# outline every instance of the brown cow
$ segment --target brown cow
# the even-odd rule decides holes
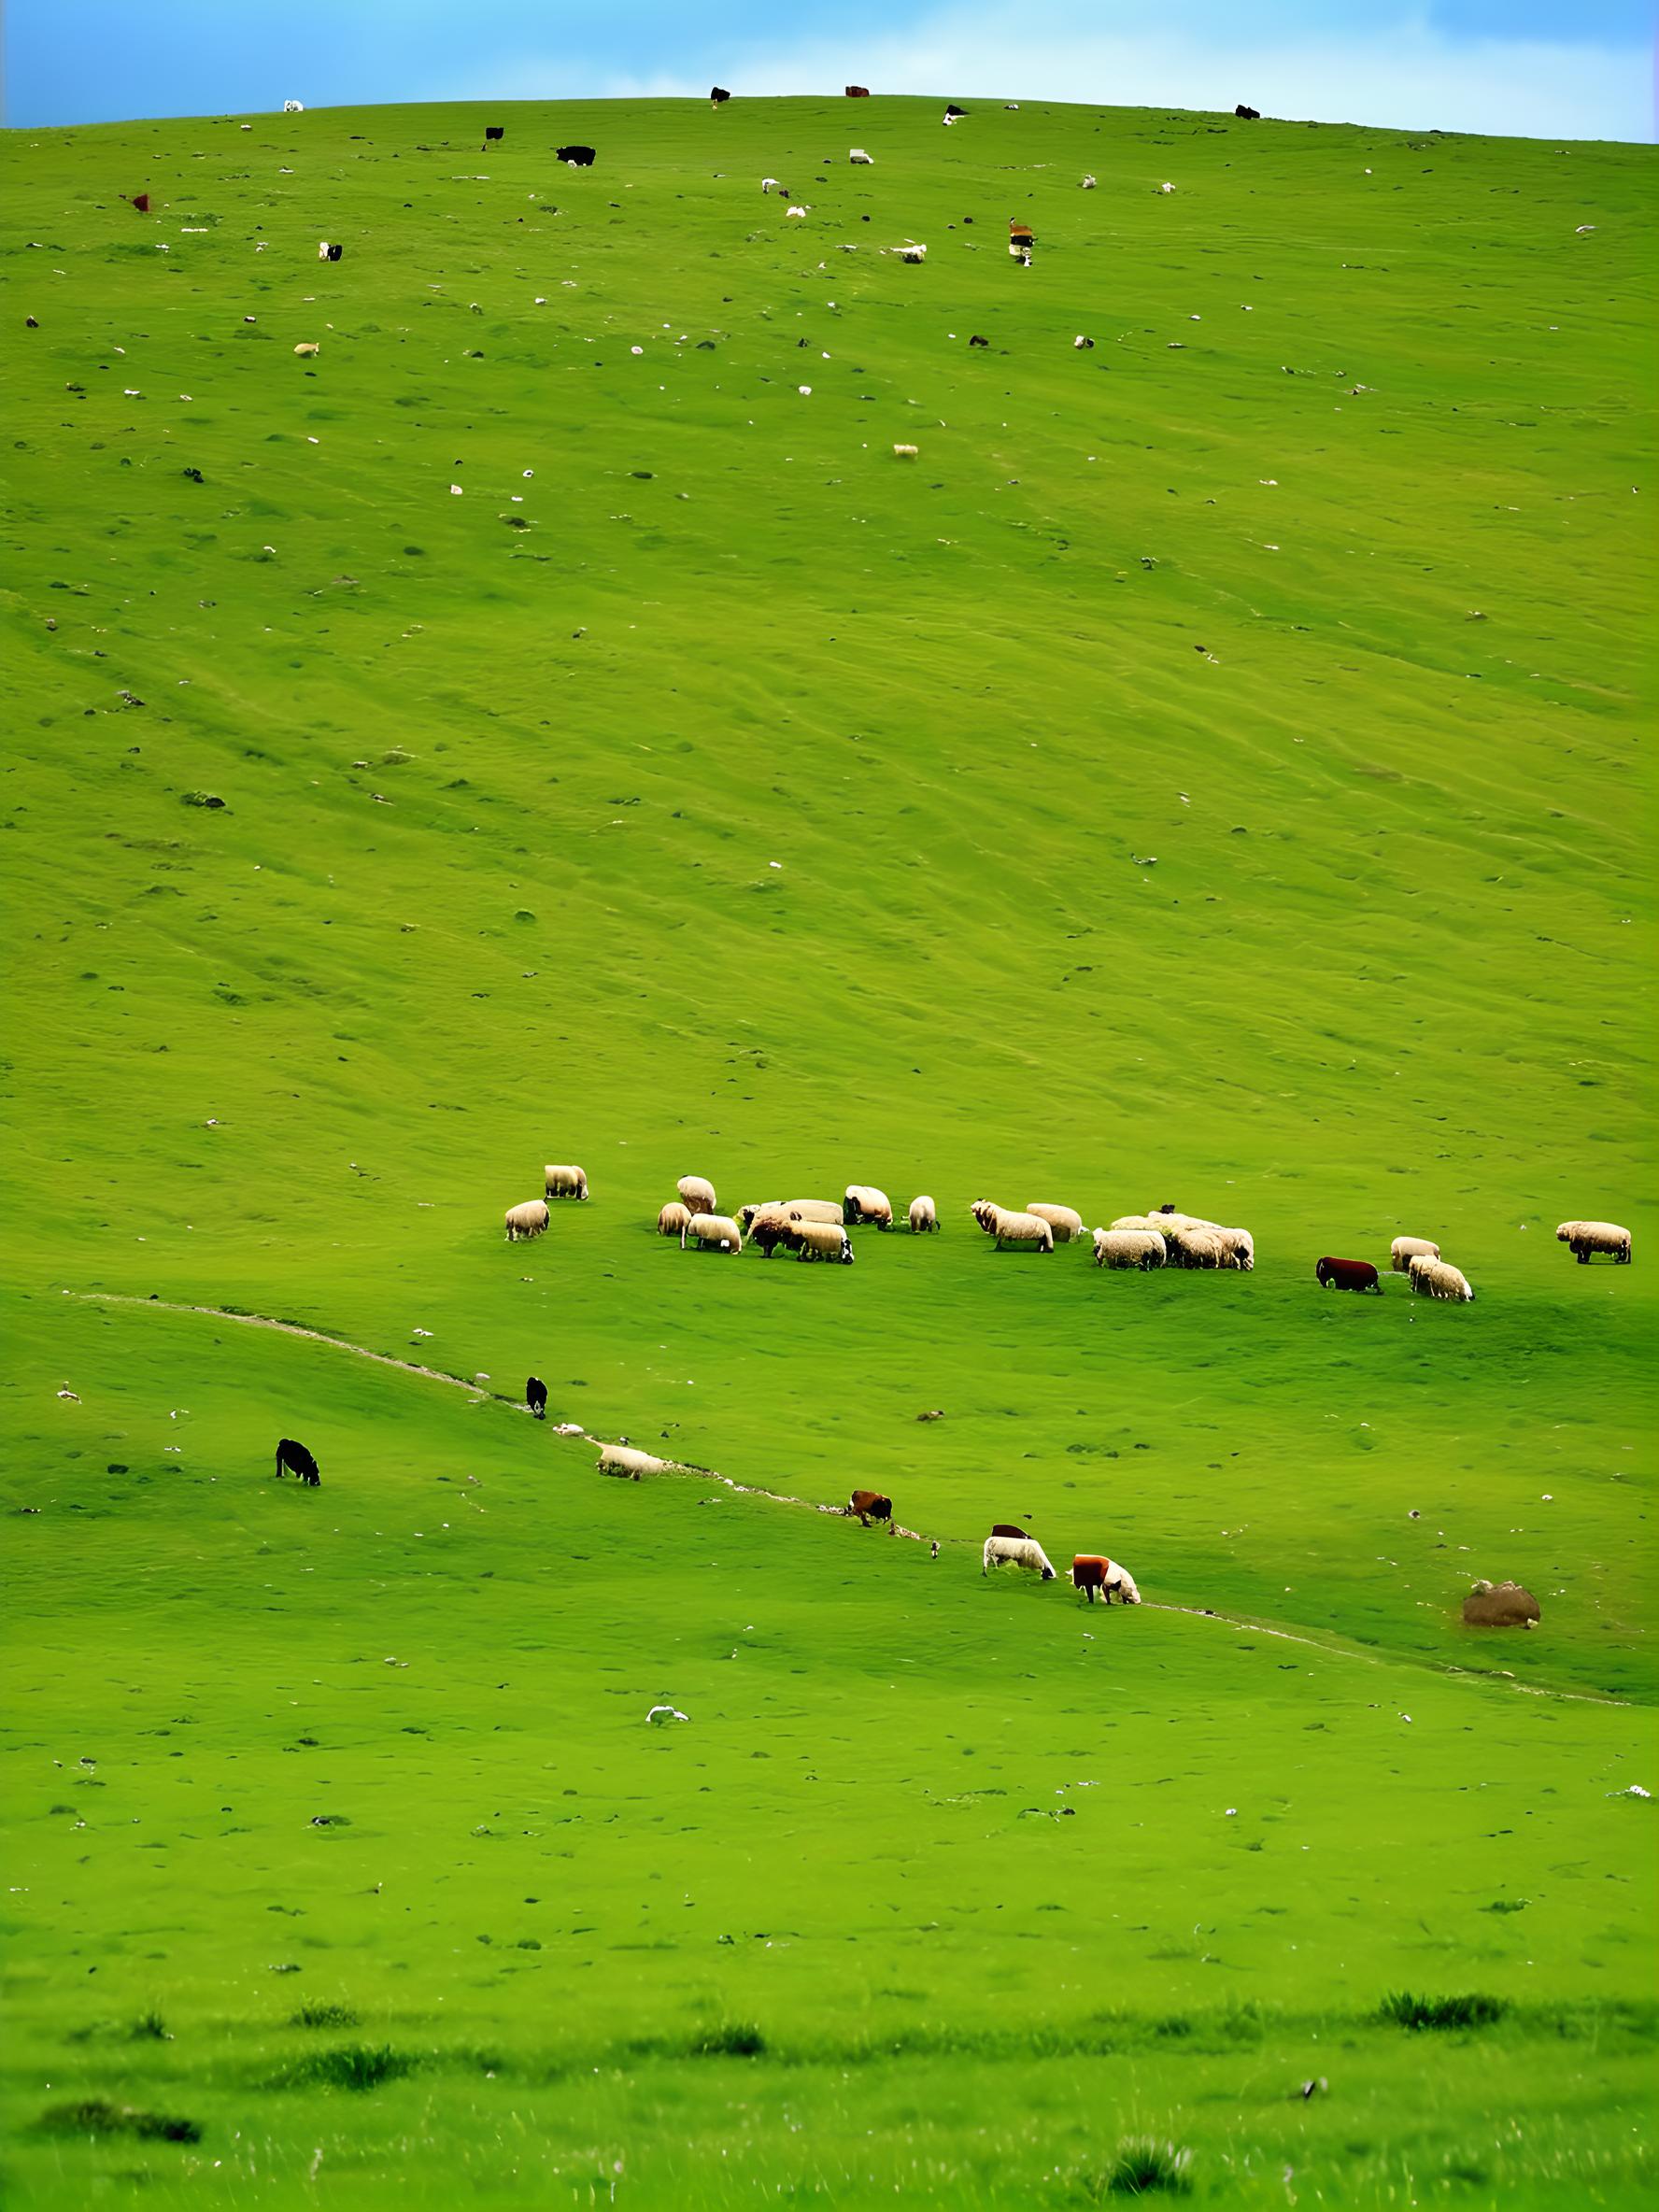
[[[1377,1269],[1372,1263],[1325,1255],[1316,1262],[1316,1278],[1323,1287],[1347,1291],[1382,1293]]]
[[[1109,1607],[1114,1591],[1123,1605],[1141,1603],[1138,1587],[1127,1569],[1102,1555],[1077,1554],[1072,1561],[1071,1574],[1075,1588],[1085,1593],[1090,1604],[1094,1602],[1096,1590],[1099,1591],[1104,1601]]]
[[[1463,1602],[1462,1616],[1465,1625],[1533,1628],[1541,1620],[1541,1611],[1535,1595],[1510,1580],[1495,1585],[1483,1581],[1476,1582]]]
[[[849,85],[844,88],[844,93],[846,97],[871,97],[868,88],[857,85]]]
[[[855,1489],[851,1495],[849,1505],[846,1510],[849,1516],[858,1518],[862,1525],[869,1526],[872,1521],[887,1523],[891,1532],[893,1510],[891,1498],[884,1494],[872,1490]]]

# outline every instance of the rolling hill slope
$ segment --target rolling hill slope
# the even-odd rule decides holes
[[[1626,2202],[1647,2153],[1628,2127],[1654,1897],[1642,1857],[1651,1698],[1652,895],[1642,872],[1649,653],[1652,152],[988,102],[945,133],[935,103],[743,102],[360,110],[11,135],[7,159],[9,758],[6,781],[12,1144],[13,1672],[26,1688],[14,1998],[36,2042],[7,2081],[34,2202],[138,2166],[182,2203],[302,2198],[315,2144],[342,2203],[521,2190],[519,2132],[554,2144],[576,2201],[625,2154],[638,2202],[744,2203],[763,2187],[1020,2204],[1142,2127],[1196,2145],[1200,2185],[1242,2203],[1288,2160],[1333,2202],[1383,2202],[1413,2174],[1518,2203]],[[688,1169],[732,1202],[868,1182],[940,1199],[937,1241],[859,1235],[851,1270],[681,1255],[651,1226]],[[1105,1276],[1079,1251],[995,1255],[965,1211],[984,1195],[1072,1201],[1091,1223],[1166,1201],[1255,1230],[1252,1276]],[[506,1406],[533,1370],[560,1419],[820,1504],[873,1482],[941,1553],[689,1481],[617,1490]],[[1002,1517],[1130,1563],[1150,1605],[1098,1623],[1056,1591],[980,1583],[978,1539]],[[1477,1285],[1469,1309],[1320,1294],[1319,1253],[1385,1258],[1398,1230],[1435,1236]],[[356,2100],[285,2026],[291,1991],[345,2006],[416,2072]],[[1367,2024],[1388,1989],[1489,1989],[1517,2013],[1448,2056]],[[195,2115],[200,2152],[47,2129],[47,2085]],[[1542,1598],[1540,1635],[1472,1642],[1455,1609],[1473,1575],[1517,1575]],[[583,1161],[595,1195],[527,1247],[499,1234],[548,1158]],[[153,1298],[294,1321],[484,1385],[456,1390]],[[1270,2107],[1343,2035],[1367,2112]],[[1630,1222],[1638,1265],[1578,1269],[1552,1234],[1567,1214]],[[325,1488],[300,1499],[265,1480],[277,1435],[313,1443]],[[1585,2035],[1544,2094],[1532,2038]],[[1521,2081],[1541,2113],[1524,2154],[1503,2133]],[[793,2088],[744,2057],[733,2022],[787,2057]],[[285,1909],[317,1915],[303,1961],[276,1941]],[[1007,256],[1010,218],[1035,225],[1034,266]],[[795,2095],[821,2164],[787,2148]],[[151,2005],[174,2039],[119,2037]],[[644,1735],[662,1696],[693,1724]]]

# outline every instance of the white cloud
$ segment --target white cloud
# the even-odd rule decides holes
[[[1647,140],[1652,134],[1649,56],[1638,50],[1585,42],[1452,37],[1423,21],[1370,21],[1349,30],[1250,29],[1228,10],[1216,29],[1176,23],[1132,33],[1096,29],[1099,12],[1067,0],[1028,0],[1028,5],[947,7],[882,35],[811,36],[723,51],[721,80],[749,95],[824,93],[854,79],[890,93],[1228,110],[1241,100],[1276,117],[1538,137]],[[566,64],[529,56],[489,73],[489,92],[514,97],[660,96],[707,92],[707,75],[701,67],[575,73]]]

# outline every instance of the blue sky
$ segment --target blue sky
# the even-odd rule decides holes
[[[404,101],[702,92],[714,78],[742,93],[829,92],[852,78],[882,92],[1227,107],[1241,99],[1275,115],[1546,136],[1651,139],[1654,136],[1653,7],[1643,0],[820,0],[610,1],[578,7],[548,0],[9,0],[6,12],[6,121],[16,125],[267,109],[291,95],[314,106]]]

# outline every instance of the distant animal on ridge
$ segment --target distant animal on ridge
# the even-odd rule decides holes
[[[1253,107],[1243,104],[1238,104],[1233,111],[1237,120],[1260,120],[1260,112]]]
[[[287,1472],[292,1472],[304,1486],[319,1486],[320,1479],[317,1462],[310,1451],[302,1442],[286,1438],[279,1440],[276,1453],[276,1476],[280,1479]]]
[[[504,127],[498,125],[485,125],[485,143],[501,141],[504,135]]]
[[[710,99],[712,107],[717,107],[730,100],[731,95],[729,90],[716,85],[711,88]]]

